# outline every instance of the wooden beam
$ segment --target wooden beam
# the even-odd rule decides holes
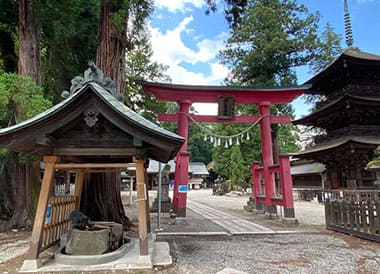
[[[41,243],[46,212],[48,204],[48,200],[50,195],[54,180],[55,172],[55,165],[60,161],[60,157],[50,156],[44,156],[45,170],[41,187],[33,228],[29,250],[27,255],[27,259],[32,260],[38,259],[40,247]]]
[[[59,164],[56,164],[55,168],[60,169],[69,169],[67,170],[74,169],[72,170],[79,169],[107,169],[111,168],[115,169],[118,168],[123,169],[137,166],[133,163],[63,163]]]
[[[76,173],[75,184],[75,189],[74,194],[77,198],[76,208],[78,211],[80,207],[82,188],[83,190],[84,178],[84,173],[85,173],[83,169],[78,169]]]
[[[147,231],[147,216],[146,211],[148,210],[146,206],[146,193],[145,170],[145,161],[140,159],[135,159],[136,167],[136,179],[137,197],[138,219],[138,228],[139,240],[140,256],[145,256],[149,254],[148,244]]]
[[[136,152],[135,148],[55,148],[53,152],[57,155],[64,156],[97,156],[101,155],[114,156],[133,156],[137,153]]]
[[[256,122],[261,117],[258,115],[248,115],[250,116],[244,115],[235,116],[230,119],[221,119],[217,117],[219,116],[213,115],[198,115],[190,114],[192,120],[198,122],[221,123],[230,123],[251,124]],[[174,114],[158,114],[158,121],[174,122],[178,122],[179,117],[178,113]],[[291,117],[287,116],[279,116],[271,115],[271,123],[276,124],[289,124],[291,121]]]

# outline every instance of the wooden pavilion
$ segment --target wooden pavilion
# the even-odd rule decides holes
[[[140,256],[148,256],[149,208],[149,204],[146,183],[147,174],[146,170],[148,158],[163,162],[167,162],[175,156],[184,142],[183,138],[152,123],[132,111],[116,98],[114,85],[111,79],[105,78],[100,70],[93,66],[85,71],[85,77],[74,77],[70,91],[63,93],[67,98],[60,103],[33,118],[7,128],[0,129],[0,147],[8,148],[13,151],[33,153],[42,156],[45,169],[33,229],[30,246],[24,266],[28,269],[37,269],[40,265],[39,253],[59,241],[60,237],[68,231],[70,223],[69,215],[72,211],[79,208],[80,198],[83,184],[84,174],[91,172],[118,172],[132,166],[136,168],[138,216],[138,228],[140,247]],[[76,173],[74,195],[54,196],[52,190],[54,183],[54,177],[57,170],[70,170]],[[47,223],[45,218],[48,206],[51,211],[51,219]]]
[[[293,122],[295,124],[320,128],[325,132],[315,137],[315,145],[297,154],[297,157],[309,159],[325,164],[327,168],[327,180],[324,188],[331,189],[380,189],[380,185],[376,185],[376,178],[365,169],[366,164],[374,157],[374,152],[380,143],[380,56],[363,52],[355,48],[348,48],[329,66],[309,80],[307,84],[312,84],[312,88],[305,92],[321,96],[322,100],[318,104],[315,111],[308,115]]]
[[[309,159],[322,163],[326,166],[326,179],[324,183],[326,200],[326,223],[328,228],[380,241],[380,173],[368,170],[365,166],[375,157],[375,150],[380,146],[380,56],[364,52],[356,48],[350,47],[342,52],[340,56],[325,69],[305,83],[312,84],[312,88],[305,93],[321,96],[321,100],[317,105],[315,111],[308,115],[292,123],[299,125],[304,125],[318,128],[323,132],[314,138],[315,145],[301,152],[296,154],[296,158]]]

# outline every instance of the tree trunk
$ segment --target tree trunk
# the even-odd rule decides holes
[[[90,173],[85,175],[81,201],[81,211],[93,221],[112,221],[123,224],[126,230],[133,225],[125,214],[120,193],[120,177],[113,173]]]
[[[101,6],[101,11],[98,29],[98,44],[96,62],[98,68],[102,70],[105,76],[109,77],[115,82],[118,95],[123,102],[125,87],[125,68],[126,62],[125,58],[126,50],[126,38],[127,26],[126,21],[123,25],[123,29],[119,31],[111,16],[115,12],[122,8],[112,1],[104,1]],[[126,229],[131,227],[131,223],[125,213],[120,194],[120,174],[110,173],[95,173],[91,174],[86,174],[81,199],[81,210],[93,220],[114,221],[123,224]]]
[[[10,227],[23,227],[31,225],[34,215],[35,208],[40,187],[40,173],[39,164],[27,163],[29,164],[21,164],[19,160],[19,154],[11,151],[6,157],[6,166],[3,170],[5,173],[6,181],[10,186],[11,190],[10,195],[7,199],[12,202],[12,217],[8,224]],[[40,82],[40,54],[38,34],[35,27],[34,21],[33,0],[19,0],[19,45],[18,68],[18,74],[30,76],[38,85]],[[25,120],[21,113],[22,105],[17,105],[15,115],[17,121]]]
[[[104,75],[111,78],[115,82],[118,95],[123,99],[125,91],[125,81],[126,73],[125,69],[126,63],[127,31],[127,18],[124,18],[123,26],[117,26],[112,18],[112,14],[122,8],[112,1],[105,1],[101,6],[97,38],[98,40],[98,46],[97,50],[96,63],[99,69],[103,71]]]
[[[39,38],[38,33],[35,27],[35,24],[33,8],[33,0],[19,0],[19,45],[18,68],[18,74],[30,76],[37,84],[40,84],[40,57]]]

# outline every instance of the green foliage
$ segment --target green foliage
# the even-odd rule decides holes
[[[234,145],[231,147],[230,170],[230,178],[233,189],[235,189],[242,186],[246,178],[245,178],[247,173],[249,173],[249,166],[245,165],[240,148],[240,146]]]
[[[40,0],[35,2],[35,14],[37,23],[41,29],[41,72],[43,85],[48,97],[52,99],[55,103],[62,100],[60,96],[61,91],[70,88],[70,80],[77,75],[82,75],[88,60],[95,60],[97,44],[97,32],[99,12],[100,0],[79,1],[73,0]]]
[[[32,117],[52,106],[50,101],[44,98],[42,88],[38,86],[32,81],[30,77],[24,76],[20,76],[16,74],[4,73],[0,75],[0,127],[7,127]],[[38,156],[27,153],[20,153],[19,158],[20,163],[26,164],[32,162],[38,158]],[[6,149],[0,149],[0,158],[5,159],[8,152]]]
[[[320,45],[317,34],[319,14],[315,13],[309,13],[304,5],[298,5],[296,1],[264,0],[262,1],[248,1],[248,5],[242,15],[241,22],[232,29],[231,37],[227,41],[226,49],[221,51],[219,56],[223,63],[231,69],[231,74],[226,83],[241,85],[266,86],[284,85],[295,84],[295,67],[307,64],[316,57],[314,52]]]
[[[231,177],[232,176],[232,172],[236,167],[234,162],[237,162],[240,169],[239,172],[239,184],[246,183],[250,177],[250,173],[249,168],[252,162],[253,161],[261,161],[261,151],[260,130],[258,125],[250,130],[248,134],[249,136],[249,140],[246,139],[247,135],[242,136],[239,146],[235,145],[226,147],[223,141],[220,146],[214,147],[212,157],[214,161],[214,171],[226,178],[230,178],[232,183],[234,183]],[[245,131],[248,126],[239,124],[216,124],[213,128],[213,132],[222,136],[230,136]],[[237,157],[240,157],[240,160],[231,160]],[[237,139],[232,139],[235,144]],[[232,152],[233,147],[236,150]],[[236,151],[238,147],[239,152]]]
[[[190,161],[195,162],[202,162],[206,164],[206,165],[212,161],[212,146],[213,146],[210,142],[204,141],[204,134],[202,130],[194,123],[190,123],[189,130],[188,150],[191,152],[190,157]],[[201,126],[205,126],[204,124]]]
[[[331,63],[341,54],[343,50],[341,44],[342,37],[334,31],[333,26],[329,23],[327,23],[321,35],[321,42],[320,47],[316,49],[316,56],[318,57],[311,61],[310,66],[313,73],[317,73],[324,69]],[[310,104],[314,104],[322,99],[318,95],[309,95],[305,97],[306,103]]]
[[[313,73],[317,73],[323,69],[331,63],[342,53],[342,49],[341,42],[342,38],[341,35],[337,34],[334,30],[333,26],[329,23],[327,23],[321,35],[321,42],[320,47],[316,49],[318,51],[316,52],[317,58],[311,61],[311,66]]]
[[[52,105],[50,101],[44,98],[42,88],[38,86],[32,81],[30,77],[7,73],[0,74],[0,127],[7,127],[14,124],[34,116],[50,107]]]

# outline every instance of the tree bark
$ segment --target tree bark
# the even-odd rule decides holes
[[[120,193],[120,175],[112,173],[87,173],[84,179],[84,183],[81,200],[81,206],[80,210],[93,221],[112,221],[123,224],[125,229],[129,229],[132,225],[129,219],[125,214]]]
[[[115,83],[118,96],[123,101],[125,90],[125,80],[126,74],[125,69],[126,61],[125,57],[126,53],[127,29],[127,23],[124,22],[121,31],[112,18],[112,14],[122,8],[113,1],[104,1],[101,6],[101,10],[98,29],[98,44],[96,62],[98,68],[102,70],[105,76],[110,77]],[[81,210],[93,220],[114,221],[123,224],[126,229],[130,228],[132,224],[126,215],[123,207],[120,190],[120,174],[110,173],[92,173],[85,176],[81,200]]]
[[[8,224],[11,227],[23,227],[31,225],[34,215],[35,207],[40,187],[40,172],[39,163],[34,163],[21,164],[19,160],[19,154],[14,152],[9,152],[6,159],[6,167],[2,170],[5,172],[6,180],[12,190],[9,194],[8,200],[12,202],[12,217]],[[33,0],[19,0],[19,45],[18,68],[18,74],[29,76],[38,84],[40,84],[40,52],[38,34],[35,27],[33,7]],[[17,121],[25,120],[22,116],[22,105],[17,105],[15,115]]]
[[[125,85],[126,69],[125,71],[126,61],[127,33],[127,22],[128,18],[124,18],[124,21],[121,26],[117,26],[112,18],[112,14],[122,8],[112,1],[105,1],[101,6],[97,38],[98,42],[96,61],[98,68],[102,70],[105,76],[110,77],[115,82],[117,93],[124,102]]]
[[[33,9],[33,0],[19,0],[19,45],[18,68],[18,74],[30,76],[37,84],[40,84],[40,57],[39,38],[38,33],[35,26],[34,14]]]

